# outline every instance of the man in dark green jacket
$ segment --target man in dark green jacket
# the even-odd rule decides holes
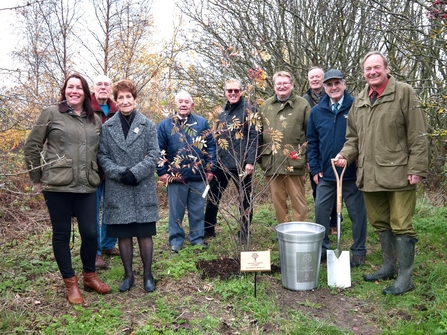
[[[274,96],[266,100],[259,110],[263,126],[261,154],[261,168],[265,171],[265,175],[271,191],[277,222],[281,223],[291,221],[287,204],[287,198],[290,197],[293,221],[307,221],[308,212],[305,194],[306,152],[307,147],[306,130],[311,108],[305,99],[293,93],[294,85],[292,75],[284,71],[274,73],[273,79],[275,92]]]
[[[357,161],[357,185],[363,193],[369,221],[379,234],[383,256],[383,265],[376,273],[364,276],[365,281],[375,281],[394,277],[397,271],[396,262],[398,263],[398,278],[393,284],[385,289],[383,293],[396,295],[405,293],[414,287],[411,278],[414,265],[414,253],[417,234],[412,224],[412,220],[416,202],[416,185],[427,175],[428,161],[428,149],[426,135],[426,122],[422,111],[419,107],[419,101],[414,91],[410,85],[396,81],[389,73],[387,60],[379,51],[372,51],[365,56],[361,64],[367,84],[365,88],[357,97],[348,116],[347,140],[343,148],[336,157],[338,167]]]

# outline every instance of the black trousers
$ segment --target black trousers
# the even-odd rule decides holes
[[[230,180],[233,180],[239,192],[239,197],[243,196],[243,201],[241,211],[242,222],[243,226],[242,228],[246,233],[249,224],[252,221],[253,211],[250,207],[251,203],[252,179],[252,174],[246,175],[243,177],[239,177],[237,170],[230,170],[226,172],[221,169],[217,168],[214,173],[214,177],[210,184],[210,190],[206,207],[204,220],[205,222],[205,232],[212,233],[217,223],[217,216],[219,203],[224,191],[228,185]]]
[[[83,271],[88,272],[95,272],[95,262],[97,245],[96,224],[96,193],[77,193],[49,192],[45,191],[43,192],[49,212],[52,225],[53,234],[52,238],[53,250],[59,269],[64,279],[73,277],[75,274],[72,264],[70,247],[71,219],[73,215],[77,217],[78,226],[81,237],[81,243],[80,254],[83,265]]]

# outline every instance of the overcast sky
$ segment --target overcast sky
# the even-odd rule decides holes
[[[0,68],[7,68],[11,67],[12,63],[8,54],[13,51],[14,45],[14,37],[13,32],[11,28],[11,24],[13,23],[14,14],[14,10],[2,10],[6,8],[14,7],[18,3],[22,3],[25,1],[11,0],[2,0],[0,3],[0,33]]]
[[[4,69],[7,68],[11,69],[14,65],[10,55],[14,48],[15,42],[17,38],[14,34],[12,27],[13,21],[14,23],[15,14],[14,10],[8,10],[5,8],[11,8],[20,5],[26,4],[29,0],[0,0],[0,68]],[[172,31],[172,23],[174,19],[173,14],[174,6],[173,4],[174,0],[153,0],[153,11],[156,28],[159,32],[156,36],[162,39],[166,38]]]

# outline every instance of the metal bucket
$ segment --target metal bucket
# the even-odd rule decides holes
[[[326,229],[321,225],[315,223],[303,222],[289,222],[280,224],[275,227],[278,239],[281,268],[282,285],[286,288],[292,290],[310,290],[317,287],[319,278],[320,260],[322,249],[322,243]]]

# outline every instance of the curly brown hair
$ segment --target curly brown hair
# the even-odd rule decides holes
[[[121,91],[130,92],[135,100],[137,97],[137,91],[136,87],[133,83],[133,82],[127,79],[125,79],[117,82],[113,84],[112,89],[113,94],[115,101],[117,100],[118,92]]]

